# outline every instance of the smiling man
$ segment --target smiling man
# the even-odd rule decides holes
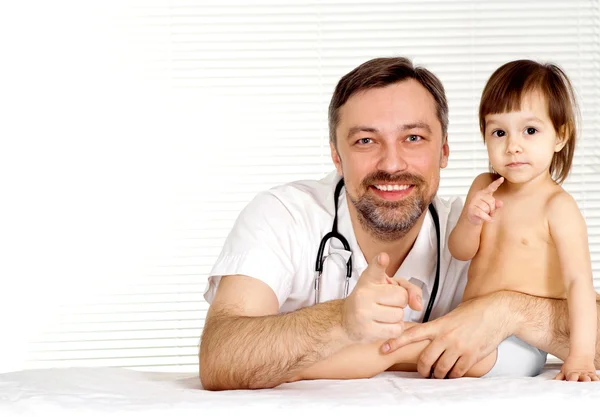
[[[330,147],[335,171],[319,181],[298,181],[276,187],[260,194],[241,212],[211,272],[205,298],[210,304],[200,346],[200,378],[205,389],[265,388],[300,379],[369,377],[386,369],[406,369],[404,361],[424,375],[438,378],[463,376],[507,338],[519,330],[519,339],[562,358],[568,353],[566,303],[502,291],[460,304],[467,278],[468,263],[452,258],[447,247],[448,237],[460,215],[463,204],[458,197],[447,201],[437,198],[441,169],[447,166],[449,151],[447,136],[448,108],[443,86],[433,74],[403,58],[378,58],[364,63],[343,77],[336,87],[329,108]],[[412,326],[427,319],[434,321],[420,326]],[[497,361],[511,360],[499,353]],[[418,341],[400,349],[401,344]]]

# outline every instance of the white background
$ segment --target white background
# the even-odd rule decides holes
[[[507,60],[529,58],[554,61],[565,69],[577,89],[583,123],[573,171],[565,186],[575,196],[587,220],[597,288],[600,269],[600,9],[599,1],[375,1],[198,1],[138,0],[89,2],[60,0],[0,2],[0,332],[0,371],[53,366],[125,366],[137,369],[196,371],[199,338],[207,305],[202,298],[206,277],[238,212],[258,191],[286,181],[321,177],[332,170],[327,137],[327,106],[338,79],[363,61],[378,56],[404,55],[434,71],[446,86],[450,109],[450,163],[442,173],[440,196],[465,195],[472,178],[487,168],[486,153],[478,131],[477,108],[481,89],[492,71]]]

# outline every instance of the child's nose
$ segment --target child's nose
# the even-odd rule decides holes
[[[522,152],[522,148],[519,139],[513,136],[514,137],[509,137],[506,143],[506,153],[509,154],[515,154],[520,153]]]

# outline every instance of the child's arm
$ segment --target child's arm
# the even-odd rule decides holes
[[[551,199],[548,206],[548,217],[550,232],[557,249],[566,291],[569,316],[570,342],[569,354],[556,378],[577,381],[590,381],[590,376],[595,374],[594,360],[595,354],[597,326],[596,295],[594,291],[586,223],[574,199],[568,193],[560,193]]]
[[[487,222],[492,221],[496,208],[501,207],[502,203],[494,198],[493,194],[503,182],[503,176],[492,182],[493,177],[489,172],[476,177],[468,193],[464,206],[457,224],[450,234],[448,246],[451,254],[456,259],[465,261],[473,258],[479,249],[481,232],[484,220]]]
[[[324,379],[354,379],[371,378],[385,371],[416,371],[419,358],[424,349],[430,344],[431,340],[425,340],[413,343],[400,348],[393,352],[388,354],[381,353],[381,345],[386,341],[382,340],[371,344],[357,344],[349,346],[300,372],[290,382],[301,380]],[[472,366],[464,376],[471,377],[479,377],[485,375],[494,365],[496,358],[495,352]],[[406,322],[406,329],[419,324]]]
[[[386,342],[382,340],[368,344],[357,344],[349,346],[332,355],[324,360],[320,361],[297,374],[293,380],[332,379],[353,379],[370,378],[387,370],[398,363],[411,364],[406,370],[415,370],[415,365],[422,350],[430,343],[429,341],[419,342],[401,348],[390,354],[381,353],[381,345]],[[407,323],[405,328],[409,328],[416,323]]]

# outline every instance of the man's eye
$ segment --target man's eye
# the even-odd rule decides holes
[[[504,137],[506,133],[502,130],[496,130],[492,132],[492,136],[499,137]]]
[[[422,138],[421,136],[417,135],[409,135],[406,140],[408,142],[417,142],[421,140]]]
[[[532,135],[535,134],[537,131],[538,130],[532,127],[529,127],[525,129],[525,133],[529,135]]]
[[[360,144],[368,144],[372,142],[373,141],[369,138],[362,138],[357,141]]]

